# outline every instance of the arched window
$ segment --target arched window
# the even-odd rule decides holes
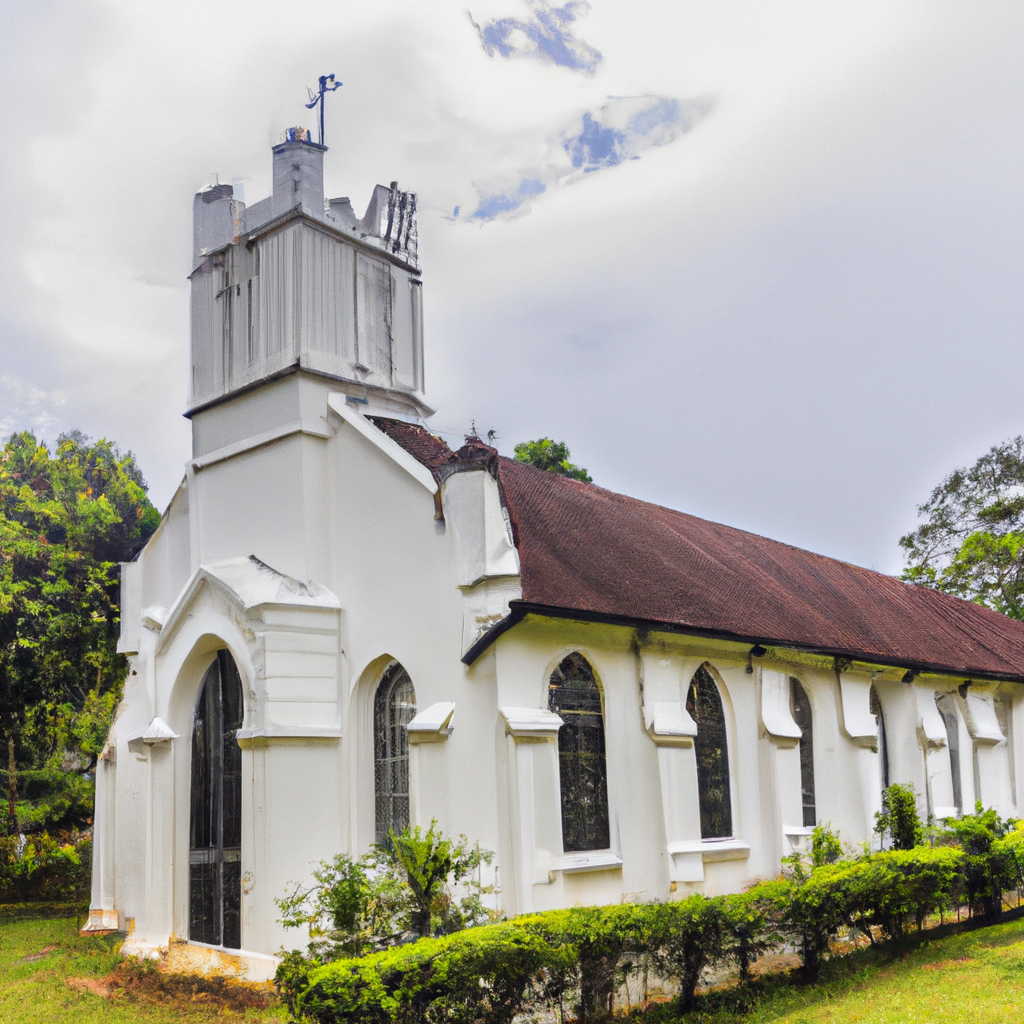
[[[725,838],[733,835],[727,741],[724,711],[718,688],[705,666],[701,666],[694,675],[688,690],[686,708],[698,727],[694,743],[697,767],[702,838]]]
[[[241,752],[236,737],[243,720],[242,688],[236,665],[227,650],[221,650],[205,675],[195,710],[192,730],[189,875],[189,937],[192,941],[241,949],[240,919],[241,839]]]
[[[799,680],[791,677],[790,681],[791,693],[791,711],[794,719],[801,731],[799,745],[801,776],[802,808],[802,822],[805,827],[815,827],[816,820],[813,751],[813,726],[811,705],[806,692]]]
[[[548,708],[559,715],[564,723],[558,734],[559,768],[563,845],[564,852],[607,849],[610,845],[606,761],[601,692],[589,663],[581,654],[574,652],[562,661],[549,680]]]
[[[406,727],[416,713],[415,692],[409,675],[401,665],[396,662],[389,667],[377,688],[374,701],[375,835],[377,844],[385,844],[391,831],[400,832],[410,824],[409,788],[409,747]]]
[[[954,699],[950,693],[936,694],[936,704],[945,727],[950,765],[953,795],[953,801],[959,815],[963,813],[963,805],[958,722]]]
[[[883,790],[887,789],[890,783],[889,762],[884,717],[879,697],[874,685],[872,683],[869,694],[869,710],[876,720],[878,741],[878,750],[880,757],[880,769],[881,785]]]

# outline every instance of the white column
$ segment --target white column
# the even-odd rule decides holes
[[[533,885],[550,883],[563,856],[557,735],[563,719],[550,711],[528,708],[501,707],[500,711],[506,724],[505,730],[508,744],[510,831],[513,840],[515,913],[525,913],[534,910]]]
[[[92,856],[92,889],[89,916],[82,930],[82,934],[115,931],[119,929],[119,916],[114,900],[115,811],[116,803],[116,747],[107,745],[99,757],[96,767],[94,829]]]
[[[790,711],[790,681],[787,673],[764,667],[759,667],[761,723],[768,741],[764,762],[772,805],[777,816],[776,836],[774,840],[776,860],[804,847],[810,830],[803,826],[801,773],[799,742],[802,734]]]

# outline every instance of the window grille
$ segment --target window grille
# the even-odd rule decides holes
[[[808,696],[802,684],[796,678],[790,677],[791,695],[791,711],[795,721],[801,731],[799,746],[801,774],[802,809],[802,824],[806,827],[815,827],[816,820],[813,751],[813,728],[812,711]]]
[[[241,752],[235,735],[242,725],[243,709],[241,682],[234,662],[227,650],[221,650],[206,673],[195,710],[192,731],[190,817],[189,890],[189,936],[191,940],[236,949],[241,948],[240,922],[241,834]]]
[[[701,666],[694,675],[688,691],[686,708],[698,727],[694,743],[697,767],[702,838],[727,838],[733,835],[726,727],[723,706],[717,686],[705,666]]]
[[[610,845],[606,758],[601,692],[589,663],[581,654],[574,652],[563,660],[549,679],[548,709],[561,716],[564,724],[559,730],[558,741],[563,850],[569,852],[607,849]]]
[[[391,831],[399,832],[410,824],[409,795],[409,752],[407,726],[416,713],[415,692],[409,675],[399,663],[392,663],[378,686],[374,701],[375,814],[375,835],[377,844],[386,844]]]
[[[876,721],[878,733],[878,751],[880,756],[881,778],[882,790],[887,789],[890,783],[889,759],[888,754],[884,717],[879,697],[875,686],[871,684],[869,698],[869,709]]]
[[[958,721],[953,696],[948,693],[935,695],[936,704],[945,727],[950,764],[954,804],[958,814],[962,814],[963,808]]]

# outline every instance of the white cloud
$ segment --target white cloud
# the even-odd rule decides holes
[[[288,124],[310,122],[305,88],[330,71],[346,84],[327,99],[328,190],[364,206],[374,184],[395,179],[420,195],[420,248],[426,276],[427,378],[442,429],[495,426],[510,445],[525,436],[561,435],[601,483],[884,568],[899,566],[895,540],[912,522],[914,506],[946,471],[1020,428],[1019,399],[1009,384],[1023,371],[1015,272],[1023,254],[1024,216],[1015,169],[1023,156],[1024,36],[1020,4],[892,1],[776,3],[652,0],[630,6],[597,0],[569,28],[601,58],[589,75],[549,60],[489,58],[462,4],[255,2],[52,0],[11,10],[0,46],[0,105],[7,128],[0,163],[0,341],[5,375],[51,398],[28,402],[30,391],[0,392],[0,420],[50,430],[77,427],[135,450],[159,505],[166,504],[189,452],[185,402],[191,195],[212,173],[243,179],[250,203],[269,192],[269,146]],[[583,115],[607,129],[609,97],[713,97],[713,112],[669,145],[623,147],[611,168],[582,143],[582,164],[573,168],[571,138],[584,135]],[[444,218],[478,210],[482,196],[512,196],[535,178],[529,216],[495,220],[474,231]],[[544,7],[513,0],[473,0],[472,17],[482,27],[510,18],[527,22]]]

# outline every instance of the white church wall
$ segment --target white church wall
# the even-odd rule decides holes
[[[318,579],[317,566],[308,565],[306,532],[303,528],[305,490],[303,447],[311,442],[305,435],[295,434],[276,442],[217,463],[195,474],[193,503],[200,509],[200,558],[204,563],[252,553],[274,569],[299,579]]]
[[[459,659],[463,599],[452,577],[449,524],[434,518],[434,497],[421,481],[353,426],[333,419],[336,426],[330,443],[331,583],[346,607],[345,656],[351,668],[349,719],[345,738],[351,851],[359,855],[374,841],[372,696],[391,659],[401,662],[411,677],[419,710],[440,702],[455,701],[451,735],[444,742],[417,747],[411,757],[424,775],[413,794],[413,821],[426,827],[434,818],[447,833],[461,834],[491,850],[497,850],[497,819],[494,807],[494,751],[489,724],[497,713],[483,667],[465,668]]]

